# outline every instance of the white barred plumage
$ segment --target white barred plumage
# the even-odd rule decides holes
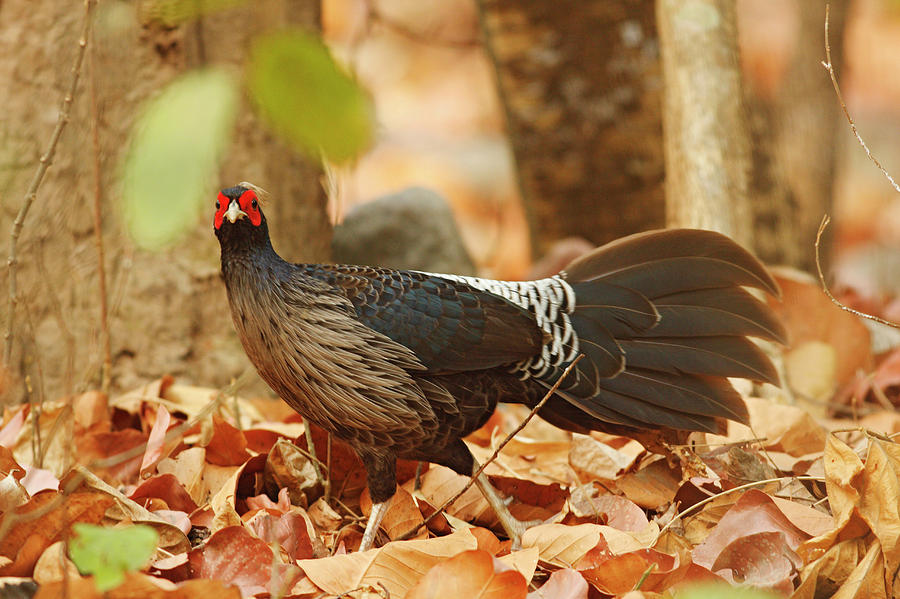
[[[535,317],[536,324],[543,330],[548,339],[543,345],[541,353],[515,364],[512,372],[522,372],[521,379],[544,376],[550,368],[568,364],[578,355],[579,341],[569,317],[576,307],[576,295],[570,284],[560,275],[533,281],[502,281],[468,276],[431,273],[426,274],[465,284],[477,290],[487,292],[503,298],[526,310]]]

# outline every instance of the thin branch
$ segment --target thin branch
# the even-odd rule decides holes
[[[512,432],[508,434],[502,442],[497,446],[492,454],[470,477],[462,489],[444,503],[419,525],[400,536],[395,540],[405,540],[411,538],[439,514],[443,512],[453,503],[468,491],[482,473],[499,455],[502,450],[528,423],[555,393],[562,382],[585,355],[579,354],[568,366],[542,399],[531,409],[529,413]]]
[[[69,88],[62,101],[56,126],[52,134],[46,150],[40,158],[38,167],[26,192],[23,203],[15,219],[11,230],[9,252],[7,262],[9,274],[9,296],[7,316],[7,328],[5,336],[4,363],[8,366],[11,360],[13,341],[13,333],[17,303],[17,243],[27,214],[36,197],[38,190],[53,159],[61,135],[69,119],[70,110],[79,80],[91,24],[92,0],[84,0],[84,17],[75,60],[72,69],[72,78]]]
[[[102,213],[101,209],[102,195],[99,130],[99,109],[96,90],[95,44],[91,43],[88,50],[89,70],[89,88],[92,144],[93,156],[93,183],[94,191],[93,204],[94,234],[98,260],[98,287],[100,314],[100,333],[103,356],[103,364],[101,372],[101,389],[104,394],[108,394],[110,389],[112,364],[110,335],[108,319],[108,302],[102,224]]]
[[[856,310],[847,306],[835,298],[829,289],[826,283],[820,261],[820,238],[830,222],[830,217],[826,214],[823,218],[818,230],[815,243],[815,261],[820,284],[824,292],[831,301],[838,307],[843,310],[859,317],[868,319],[891,327],[900,329],[900,324],[895,323],[873,315]]]
[[[830,76],[838,101],[854,135],[866,153],[867,156],[887,178],[895,190],[900,194],[900,187],[894,179],[875,157],[861,137],[843,99],[841,91],[832,65],[830,44],[829,37],[829,5],[826,3],[825,24],[825,45],[826,59],[822,63],[828,72]]]

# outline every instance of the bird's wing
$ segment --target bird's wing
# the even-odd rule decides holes
[[[426,273],[341,265],[298,265],[305,274],[342,290],[352,304],[361,323],[411,350],[429,373],[459,372],[486,369],[527,359],[540,352],[544,339],[544,334],[527,311],[501,297],[477,289],[457,278]]]

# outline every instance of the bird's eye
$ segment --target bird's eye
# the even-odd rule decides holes
[[[258,208],[258,203],[256,199],[253,199],[251,202],[251,208],[255,210],[256,209]]]
[[[221,205],[219,200],[216,200],[216,208],[217,210],[220,209]]]

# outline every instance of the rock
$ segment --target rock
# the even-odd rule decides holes
[[[451,208],[443,197],[429,189],[414,187],[357,206],[348,213],[343,223],[335,228],[332,244],[334,262],[467,275],[475,274],[475,266],[464,245]]]

